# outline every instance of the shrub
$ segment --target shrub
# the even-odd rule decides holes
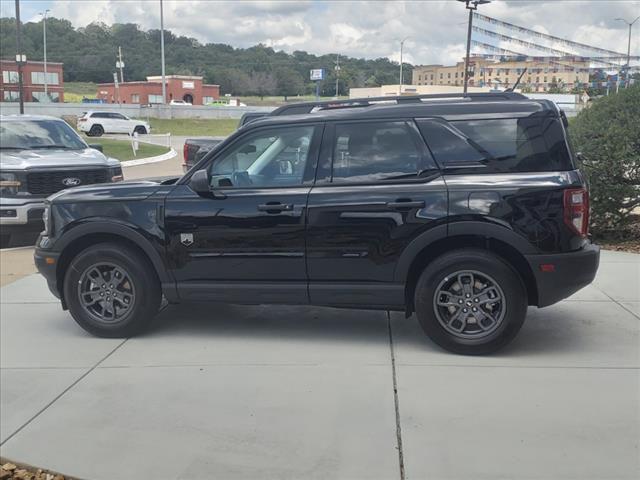
[[[569,130],[575,152],[582,153],[581,168],[589,180],[592,211],[592,230],[596,235],[622,228],[629,222],[631,212],[640,205],[640,85],[635,85],[629,88],[594,101],[589,108],[584,109],[571,123]]]

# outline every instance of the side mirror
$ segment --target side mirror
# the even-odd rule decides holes
[[[205,197],[222,198],[226,198],[226,195],[212,188],[209,182],[209,177],[208,173],[206,169],[202,169],[195,172],[192,176],[189,181],[189,185],[191,189],[199,195]]]
[[[97,151],[103,152],[103,145],[101,144],[88,144],[88,147],[92,149],[99,150]]]

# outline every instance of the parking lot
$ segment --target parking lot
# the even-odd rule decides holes
[[[187,305],[166,307],[146,336],[124,340],[98,339],[85,334],[49,293],[41,276],[28,275],[1,288],[1,456],[79,477],[95,479],[142,478],[166,479],[183,478],[378,478],[455,479],[459,478],[636,479],[640,470],[640,255],[604,251],[596,282],[567,300],[546,309],[532,309],[518,338],[498,356],[462,357],[440,351],[422,334],[415,319],[396,313],[318,308]]]

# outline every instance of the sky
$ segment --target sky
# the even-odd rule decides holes
[[[404,45],[404,61],[414,64],[453,64],[463,58],[466,46],[467,13],[463,3],[453,0],[407,1],[324,1],[314,0],[260,1],[164,0],[164,26],[177,34],[196,38],[203,43],[223,43],[238,47],[247,47],[260,43],[288,52],[303,50],[316,54],[338,53],[356,57],[372,58],[387,57],[398,62],[400,54],[400,40],[408,37]],[[640,0],[494,0],[491,4],[479,6],[479,11],[485,15],[566,39],[627,54],[628,26],[615,18],[621,17],[631,21],[640,15]],[[39,21],[39,12],[50,9],[49,15],[70,20],[76,28],[99,20],[105,23],[137,23],[142,29],[159,28],[160,0],[20,0],[22,21]],[[474,33],[474,39],[526,54],[535,53],[521,45],[498,41]],[[567,44],[549,42],[501,30],[504,34],[564,50]],[[632,55],[640,55],[640,20],[634,25],[631,47]],[[15,16],[14,0],[0,0],[0,16]],[[478,23],[479,27],[492,29],[496,27]],[[589,53],[570,50],[574,53]]]

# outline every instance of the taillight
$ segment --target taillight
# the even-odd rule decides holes
[[[188,144],[185,143],[183,147],[183,165],[186,165],[186,161],[188,156],[188,151],[189,149]]]
[[[564,191],[564,220],[566,225],[576,233],[582,237],[586,237],[588,233],[589,223],[589,202],[588,191],[583,187],[578,189],[568,189]]]

